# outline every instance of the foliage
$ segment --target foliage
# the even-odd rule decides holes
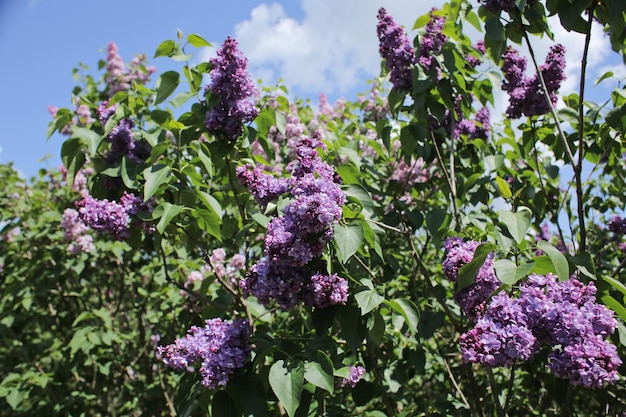
[[[0,166],[5,191],[0,197],[2,223],[0,352],[5,359],[0,367],[0,415],[390,416],[443,415],[624,415],[624,385],[613,381],[625,372],[619,358],[585,357],[610,375],[595,385],[555,367],[557,356],[573,346],[584,345],[589,334],[621,358],[626,357],[624,246],[619,217],[626,197],[624,147],[626,94],[619,84],[605,103],[595,104],[584,97],[585,84],[555,105],[562,68],[558,49],[540,66],[532,48],[533,36],[552,36],[546,14],[557,14],[564,28],[586,35],[581,77],[584,81],[593,18],[608,29],[613,50],[625,55],[626,7],[618,1],[550,0],[470,3],[456,0],[416,20],[413,43],[384,10],[378,28],[385,65],[369,94],[331,106],[323,97],[317,109],[305,100],[290,99],[286,87],[263,88],[255,100],[243,57],[230,37],[214,60],[194,64],[192,49],[211,45],[196,34],[160,43],[153,57],[181,62],[181,70],[161,73],[152,88],[145,57],[137,57],[126,69],[112,44],[97,79],[85,67],[77,69],[72,108],[56,109],[48,134],[68,134],[61,148],[62,170],[44,170],[27,184],[10,165]],[[498,325],[498,303],[509,302],[520,309],[539,275],[555,282],[546,287],[586,293],[579,305],[569,299],[553,300],[556,327],[580,311],[589,312],[582,330],[567,341],[523,312],[530,348],[492,367],[491,356],[475,364],[467,348],[487,318]],[[503,79],[506,93],[531,86],[543,110],[492,126],[488,114]],[[530,50],[533,75],[513,82],[512,69],[523,67],[506,49],[523,43]],[[468,24],[484,33],[483,42],[475,45],[465,33]],[[388,72],[396,84],[386,91]]]

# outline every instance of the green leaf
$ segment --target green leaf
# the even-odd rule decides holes
[[[67,170],[66,180],[69,187],[73,186],[75,176],[77,173],[83,166],[86,160],[84,152],[82,150],[82,144],[80,138],[71,138],[64,142],[61,149],[61,159]]]
[[[615,289],[620,292],[626,297],[626,285],[625,285],[621,282],[611,277],[607,276],[603,276],[602,279],[608,283]]]
[[[345,226],[338,224],[334,226],[334,240],[339,259],[343,264],[358,251],[363,239],[363,232],[362,227],[359,222],[351,222],[349,225]]]
[[[512,286],[521,279],[528,275],[535,265],[535,262],[528,262],[518,266],[510,260],[506,259],[502,259],[494,262],[494,268],[497,278],[504,284]]]
[[[377,307],[384,301],[384,297],[379,294],[375,289],[370,289],[366,287],[360,287],[361,290],[355,293],[354,296],[361,311],[361,315],[365,315]]]
[[[559,280],[560,281],[565,281],[569,279],[569,265],[565,256],[556,248],[546,241],[541,240],[537,244],[537,248],[543,251],[550,259],[553,265]]]
[[[607,124],[611,127],[621,132],[626,132],[626,103],[609,111],[607,114],[605,119]]]
[[[167,71],[161,75],[157,81],[156,86],[156,96],[154,104],[160,104],[165,100],[175,91],[179,84],[180,78],[180,74],[175,71]]]
[[[608,71],[604,73],[599,77],[598,77],[594,83],[594,86],[598,85],[600,83],[604,80],[606,79],[614,76],[614,74],[612,71]]]
[[[391,308],[398,313],[402,315],[410,331],[414,333],[417,333],[419,322],[419,315],[418,310],[416,306],[411,300],[398,298],[385,303]]]
[[[173,55],[177,49],[177,45],[175,41],[171,40],[166,40],[159,45],[154,55],[154,58],[161,56],[168,56],[168,57]]]
[[[606,294],[601,297],[602,303],[612,310],[624,321],[626,321],[626,308],[618,301],[610,295]]]
[[[153,213],[153,219],[161,218],[160,219],[155,228],[162,234],[167,226],[169,225],[173,218],[181,212],[184,208],[184,206],[174,205],[168,202],[161,202],[155,209]]]
[[[475,250],[473,260],[459,269],[457,285],[457,291],[467,287],[473,284],[475,279],[476,275],[484,263],[488,255],[496,250],[497,246],[492,243],[485,243],[478,246]]]
[[[83,127],[74,126],[72,129],[72,137],[76,137],[80,138],[87,147],[90,155],[92,156],[95,155],[98,149],[104,138],[102,136],[91,130]]]
[[[503,198],[508,199],[512,197],[512,193],[509,186],[507,181],[502,178],[498,176],[496,176],[496,181],[498,189],[500,193]]]
[[[594,280],[597,280],[595,266],[591,257],[590,253],[581,253],[575,256],[569,256],[568,258],[570,262],[574,264],[579,271],[586,276]]]
[[[531,211],[523,206],[516,214],[506,210],[501,210],[498,212],[500,219],[506,226],[511,236],[518,244],[522,242],[531,224]]]
[[[226,391],[219,391],[214,394],[211,404],[212,416],[227,417],[240,417],[241,415],[237,410],[237,408],[233,400],[230,396]]]
[[[156,194],[161,185],[165,184],[169,181],[171,174],[171,169],[168,165],[158,164],[151,167],[147,168],[143,171],[143,175],[145,180],[144,191],[144,201],[146,201]]]
[[[285,134],[286,130],[286,119],[285,115],[280,112],[276,111],[275,114],[275,124],[278,131],[283,135]]]
[[[300,403],[301,396],[303,387],[305,370],[301,361],[295,361],[288,365],[282,360],[278,360],[271,366],[268,377],[269,383],[274,393],[287,412],[288,416],[293,417]]]
[[[374,212],[374,204],[372,199],[370,195],[364,187],[358,184],[348,184],[341,187],[345,194],[349,202],[354,202],[360,205],[364,209],[365,209],[371,213]]]
[[[334,368],[332,362],[328,356],[322,351],[318,350],[315,354],[311,361],[305,362],[305,371],[304,376],[307,381],[316,386],[327,391],[331,394],[333,394],[334,388],[334,378],[333,380]]]
[[[193,46],[198,47],[212,47],[212,44],[199,35],[195,34],[189,34],[187,38],[187,42]]]

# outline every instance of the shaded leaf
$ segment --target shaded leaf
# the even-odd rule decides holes
[[[271,366],[268,377],[269,383],[274,393],[283,406],[290,417],[293,417],[300,403],[304,380],[305,369],[302,363],[295,360],[292,364],[288,365],[282,360],[278,360]]]

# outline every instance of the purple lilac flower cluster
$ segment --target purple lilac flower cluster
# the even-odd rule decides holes
[[[209,133],[232,140],[237,139],[243,133],[243,123],[250,122],[258,115],[258,111],[250,98],[255,94],[256,89],[247,71],[247,59],[237,47],[237,41],[229,36],[217,52],[217,57],[211,59],[210,61],[213,66],[211,73],[211,82],[207,89],[210,93],[218,98],[217,102],[206,114],[206,127]]]
[[[120,91],[124,91],[130,89],[133,81],[145,84],[148,80],[150,75],[157,70],[153,67],[143,67],[143,61],[145,61],[145,55],[135,57],[131,63],[129,71],[126,71],[122,58],[119,54],[117,45],[111,41],[108,46],[106,60],[106,66],[107,74],[106,81],[108,85],[108,94],[111,96]]]
[[[526,59],[520,56],[517,50],[509,46],[503,57],[502,69],[504,73],[505,80],[502,87],[509,95],[509,104],[506,111],[507,117],[518,118],[524,115],[528,117],[547,113],[550,109],[549,103],[556,104],[557,98],[556,93],[565,79],[565,49],[562,45],[558,44],[551,47],[547,55],[545,63],[540,66],[540,70],[545,82],[549,97],[545,97],[538,74],[533,77],[525,77]]]
[[[154,202],[144,202],[141,198],[125,192],[119,202],[105,200],[100,200],[88,195],[81,200],[75,203],[78,210],[78,216],[83,223],[90,228],[99,232],[108,232],[120,240],[130,236],[131,216],[135,216],[140,211],[151,213],[154,208]]]
[[[316,135],[311,138],[303,138],[296,150],[296,161],[288,166],[291,176],[287,179],[279,179],[258,169],[250,171],[247,164],[236,170],[240,183],[249,188],[261,206],[266,206],[269,201],[289,192],[293,200],[282,210],[283,216],[273,218],[268,224],[264,244],[265,257],[252,267],[241,285],[246,294],[256,296],[262,304],[267,305],[274,299],[282,309],[289,309],[302,300],[306,305],[321,308],[337,304],[344,304],[347,300],[347,281],[334,274],[322,275],[318,264],[323,263],[320,258],[327,243],[333,236],[333,225],[343,216],[341,207],[347,199],[340,188],[333,168],[321,160],[315,149],[322,143]]]
[[[474,321],[480,318],[483,314],[485,308],[485,304],[491,295],[501,284],[496,275],[493,267],[494,257],[493,252],[487,256],[484,263],[478,271],[472,284],[456,292],[455,299],[465,313],[470,319]],[[445,256],[442,267],[445,276],[451,281],[456,282],[460,268],[473,260],[475,250],[481,243],[471,240],[466,242],[459,237],[450,237],[444,242]]]
[[[66,242],[70,242],[67,249],[70,254],[76,255],[82,251],[88,253],[94,250],[93,237],[87,233],[89,228],[80,220],[78,211],[69,208],[64,211],[61,226],[64,230],[64,239]]]
[[[132,131],[134,124],[132,120],[124,118],[112,129],[107,138],[111,145],[109,150],[105,157],[108,163],[112,164],[118,161],[124,156],[135,162],[139,162],[143,161],[149,157],[151,150],[150,145],[144,139],[138,140],[135,139]],[[108,101],[104,101],[97,109],[98,116],[103,127],[109,119],[115,112],[118,104],[108,107]]]
[[[463,118],[459,114],[459,120],[454,129],[454,137],[458,138],[462,135],[466,135],[470,140],[478,138],[483,139],[488,139],[490,136],[490,112],[488,107],[484,107],[477,111],[473,120]]]
[[[465,361],[495,366],[510,366],[515,359],[527,360],[543,345],[551,346],[548,367],[556,376],[569,380],[573,384],[593,388],[617,381],[619,377],[616,369],[623,363],[617,354],[616,347],[606,339],[614,332],[618,323],[609,309],[595,302],[596,288],[592,282],[586,285],[574,278],[559,283],[551,273],[545,276],[533,274],[520,287],[520,297],[513,298],[503,292],[493,297],[486,310],[473,329],[461,336],[460,343],[462,354]]]
[[[434,56],[440,53],[443,45],[447,40],[447,36],[442,33],[446,18],[442,16],[437,15],[434,13],[437,9],[433,8],[430,13],[430,19],[425,29],[426,33],[421,40],[419,54],[417,61],[427,69],[432,69],[435,63]]]
[[[377,33],[379,41],[379,52],[381,57],[385,59],[386,65],[390,72],[390,81],[396,88],[408,90],[412,88],[412,67],[416,60],[415,51],[404,30],[384,8],[380,8],[377,15],[378,20],[377,29]]]
[[[501,11],[505,11],[509,12],[517,7],[515,0],[480,0],[480,2],[493,12],[497,14]],[[529,7],[537,3],[539,0],[526,0],[526,6]]]
[[[177,338],[174,344],[157,347],[157,357],[166,365],[174,369],[195,372],[194,366],[199,366],[198,370],[202,378],[202,384],[209,389],[216,389],[226,385],[230,377],[250,359],[251,353],[251,348],[249,344],[250,326],[247,320],[243,319],[229,322],[216,318],[207,320],[204,327],[191,326],[185,338]]]
[[[616,215],[611,218],[608,223],[608,227],[610,231],[617,234],[622,235],[626,234],[626,219],[618,215]]]
[[[342,387],[348,385],[354,388],[366,372],[365,368],[361,366],[350,366],[349,374],[348,378],[343,378],[341,384]]]
[[[466,54],[465,57],[466,61],[471,68],[475,68],[479,66],[482,62],[480,58],[475,57],[475,56],[470,54]],[[474,46],[475,49],[483,56],[486,52],[486,48],[483,40],[479,40]]]

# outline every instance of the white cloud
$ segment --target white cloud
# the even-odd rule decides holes
[[[329,0],[302,0],[301,6],[305,14],[301,21],[289,16],[279,3],[258,5],[252,12],[249,19],[238,24],[235,28],[235,36],[238,40],[241,48],[249,59],[250,70],[255,78],[262,74],[264,83],[268,84],[275,83],[280,75],[288,87],[295,88],[304,93],[343,93],[364,85],[364,80],[375,77],[379,72],[380,64],[376,34],[376,15],[379,7],[383,7],[408,29],[410,38],[415,35],[410,30],[416,18],[442,2],[434,0],[423,1],[417,6],[414,0],[347,0],[340,2]]]

